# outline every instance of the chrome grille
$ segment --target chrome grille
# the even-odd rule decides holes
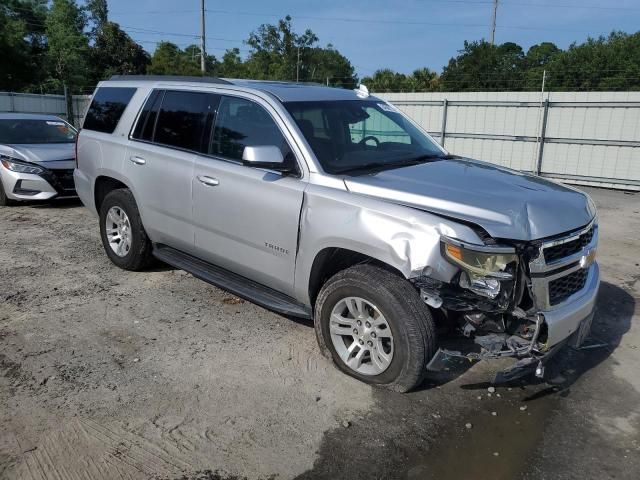
[[[552,246],[544,249],[544,257],[547,264],[551,263],[574,254],[580,251],[590,243],[594,234],[594,229],[592,226],[588,231],[584,233],[577,238],[568,242]]]
[[[594,220],[592,223],[577,231],[569,233],[562,237],[549,239],[541,243],[538,255],[530,261],[529,265],[533,298],[535,306],[541,311],[547,311],[558,307],[573,295],[584,289],[589,279],[589,275],[592,270],[593,252],[597,246],[598,236],[598,227]]]
[[[563,277],[550,281],[548,285],[549,297],[549,302],[551,306],[557,305],[582,289],[585,285],[588,273],[588,269],[580,269]]]

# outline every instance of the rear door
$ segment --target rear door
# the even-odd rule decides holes
[[[285,293],[292,294],[300,212],[306,183],[299,175],[284,175],[277,172],[241,165],[242,154],[245,146],[274,145],[280,148],[285,158],[297,166],[297,161],[283,132],[284,125],[265,105],[243,97],[222,95],[206,154],[196,156],[194,174],[192,182],[194,206],[195,241],[197,256]]]
[[[154,242],[162,243],[187,252],[194,252],[194,233],[192,213],[192,183],[195,155],[202,150],[207,121],[214,108],[215,97],[205,92],[178,90],[154,90],[147,100],[132,133],[125,160],[126,174],[135,187],[135,193],[146,230]]]

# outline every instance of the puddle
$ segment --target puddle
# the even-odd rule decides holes
[[[527,464],[530,460],[536,446],[541,440],[544,433],[545,424],[558,402],[556,396],[546,396],[529,401],[522,401],[534,393],[533,389],[522,390],[518,388],[509,391],[505,388],[499,388],[488,398],[486,389],[473,392],[474,398],[482,395],[482,400],[477,400],[477,409],[468,411],[451,430],[443,432],[430,450],[422,455],[411,458],[409,462],[412,466],[408,469],[406,479],[437,480],[477,478],[492,478],[492,480],[513,479],[520,473],[527,470]],[[465,423],[471,423],[473,428],[467,429]],[[519,409],[526,405],[525,412]]]

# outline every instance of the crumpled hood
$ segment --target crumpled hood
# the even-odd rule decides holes
[[[349,191],[377,197],[420,209],[474,223],[482,227],[493,237],[527,241],[551,236],[579,228],[587,224],[595,216],[595,208],[588,196],[576,190],[542,178],[499,167],[489,163],[466,159],[448,159],[359,176],[345,177],[345,184]]]
[[[0,152],[28,162],[40,164],[45,164],[49,162],[54,162],[62,160],[74,160],[75,156],[75,147],[74,143],[51,143],[47,144],[14,144],[4,145]]]

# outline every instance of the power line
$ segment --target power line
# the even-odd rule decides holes
[[[504,0],[504,6],[521,6],[547,8],[570,9],[597,10],[628,11],[640,11],[640,7],[616,6],[607,6],[591,4],[564,4],[548,3],[528,2]],[[149,10],[145,11],[109,11],[115,15],[146,15],[150,14],[154,15],[159,14],[188,14],[198,13],[199,10]],[[471,0],[426,0],[424,2],[446,4],[460,4],[484,6],[493,4],[493,0],[481,0],[477,1]],[[17,9],[21,7],[11,7]]]
[[[380,24],[401,25],[409,25],[439,27],[452,27],[457,28],[461,27],[472,28],[486,28],[486,24],[458,23],[449,23],[403,20],[369,19],[350,17],[335,17],[300,15],[290,15],[295,19],[303,19],[323,21],[354,23]],[[498,24],[499,27],[509,29],[536,31],[551,31],[578,32],[582,33],[590,31],[589,29],[569,29],[562,27],[555,28],[533,27],[522,25],[504,25]],[[281,18],[279,14],[239,11],[234,11],[215,9],[208,9],[207,12],[228,15]]]
[[[486,24],[435,22],[404,20],[369,19],[350,17],[333,17],[302,15],[290,15],[294,18],[309,20],[354,23],[379,24],[398,25],[408,25],[438,27],[450,27],[457,28],[461,27],[470,28],[486,28]],[[496,27],[507,29],[534,31],[557,31],[582,33],[591,31],[589,29],[569,29],[562,27],[553,28],[545,27],[532,27],[525,25],[507,25],[497,24]],[[227,15],[262,17],[281,18],[279,14],[238,11],[234,11],[215,9],[206,9],[206,12]],[[187,35],[179,33],[167,33],[173,35],[193,36],[198,37],[198,35]],[[131,26],[119,25],[124,29],[131,29],[136,28]],[[155,13],[165,13],[170,14],[170,11],[164,12],[156,11]],[[136,12],[141,14],[151,12]]]

